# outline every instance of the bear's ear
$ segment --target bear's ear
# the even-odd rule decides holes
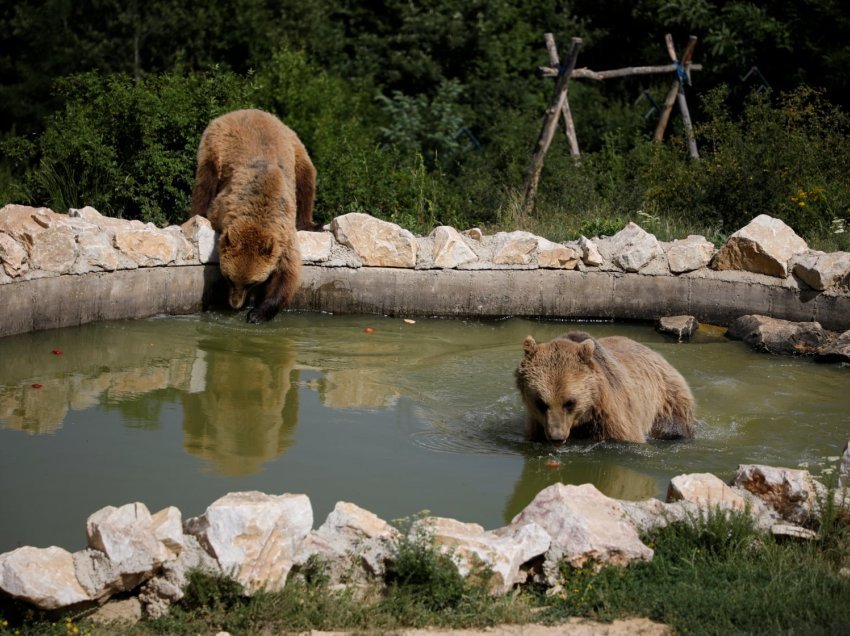
[[[592,361],[594,355],[595,349],[595,340],[591,339],[587,339],[579,343],[579,356],[582,361],[588,364]]]
[[[229,235],[229,233],[226,229],[220,236],[219,249],[227,249],[232,246],[232,242]]]
[[[525,338],[523,347],[526,356],[530,356],[534,354],[537,350],[537,344],[533,337],[530,335]]]

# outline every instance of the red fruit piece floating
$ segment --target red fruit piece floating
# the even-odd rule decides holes
[[[363,332],[367,334],[371,334],[374,333],[374,328],[368,326],[363,329]]]
[[[58,349],[55,349],[51,350],[51,353],[55,355],[62,355],[63,353],[63,351]]]
[[[30,386],[35,389],[39,389],[43,388],[43,385],[39,383],[34,383]]]

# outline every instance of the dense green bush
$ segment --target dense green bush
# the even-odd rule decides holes
[[[12,158],[21,166],[32,165],[7,196],[10,200],[46,205],[58,211],[89,205],[108,215],[166,224],[183,220],[189,207],[194,175],[195,156],[201,133],[210,119],[232,109],[250,105],[249,85],[244,78],[227,72],[214,71],[203,74],[184,75],[171,73],[137,80],[125,75],[102,76],[92,73],[71,77],[57,84],[66,104],[64,110],[51,117],[45,133],[33,140],[17,141]]]
[[[804,236],[826,238],[832,231],[834,221],[850,217],[850,183],[842,174],[850,158],[847,115],[824,100],[819,92],[804,87],[780,97],[774,105],[766,95],[754,92],[738,119],[729,113],[725,88],[721,87],[708,94],[704,104],[708,119],[696,128],[703,160],[696,162],[682,162],[664,151],[644,155],[640,162],[640,177],[646,184],[646,207],[654,212],[696,220],[703,219],[727,232],[740,228],[756,215],[765,213],[783,220]]]
[[[318,169],[316,218],[325,221],[350,211],[365,212],[425,234],[438,224],[492,229],[528,229],[558,240],[613,233],[631,219],[664,240],[699,232],[718,242],[762,212],[782,219],[815,245],[829,249],[850,249],[850,233],[838,233],[850,220],[850,185],[842,171],[850,160],[847,114],[812,89],[802,88],[782,96],[754,93],[737,116],[731,111],[729,93],[722,87],[708,93],[701,106],[706,118],[695,127],[701,160],[689,160],[676,117],[673,135],[662,144],[653,142],[636,109],[607,100],[608,108],[620,113],[612,122],[592,129],[580,161],[573,162],[560,131],[547,155],[533,214],[522,213],[523,178],[544,109],[501,110],[491,120],[485,144],[456,132],[463,130],[464,108],[460,86],[446,83],[433,99],[378,96],[368,84],[348,82],[311,64],[304,53],[283,49],[274,54],[258,72],[241,75],[219,70],[193,74],[168,73],[136,80],[124,75],[83,74],[58,83],[66,108],[51,118],[43,135],[32,137],[11,136],[4,141],[7,174],[0,174],[0,197],[6,201],[47,205],[59,211],[91,204],[106,214],[164,224],[182,222],[189,207],[198,139],[210,119],[233,108],[256,106],[277,114],[301,135]],[[594,87],[575,91],[577,104],[603,98]]]

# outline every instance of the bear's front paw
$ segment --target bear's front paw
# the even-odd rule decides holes
[[[268,304],[264,302],[258,306],[249,311],[247,317],[247,322],[254,324],[261,324],[270,321],[279,311],[279,306],[275,304]]]

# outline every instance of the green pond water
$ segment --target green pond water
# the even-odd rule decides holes
[[[494,321],[418,319],[411,325],[398,318],[285,313],[263,327],[245,324],[242,314],[207,313],[199,316],[106,323],[0,338],[0,553],[22,545],[85,548],[85,518],[102,507],[141,501],[153,512],[173,504],[187,516],[200,515],[211,502],[230,491],[257,490],[269,493],[305,493],[311,498],[317,528],[339,500],[351,501],[390,521],[425,511],[494,528],[505,524],[544,487],[555,482],[591,483],[610,496],[624,499],[663,498],[670,478],[680,473],[713,472],[727,481],[741,462],[807,468],[828,477],[850,435],[850,369],[754,353],[741,343],[728,341],[716,330],[703,330],[692,343],[675,343],[642,324],[545,322],[517,319]],[[524,411],[512,379],[527,334],[542,342],[577,327],[598,336],[629,335],[663,354],[691,382],[701,423],[695,441],[634,444],[580,442],[557,448],[523,439]]]

